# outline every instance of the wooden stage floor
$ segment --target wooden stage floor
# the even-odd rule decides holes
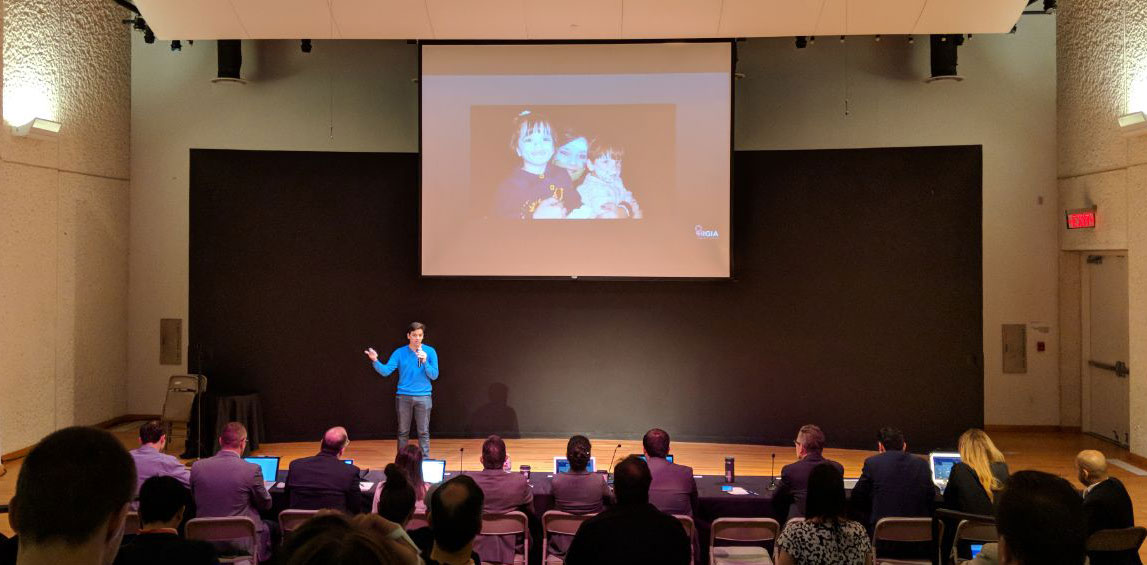
[[[1011,470],[1035,469],[1063,476],[1079,488],[1075,478],[1074,457],[1081,449],[1098,449],[1110,457],[1127,461],[1127,451],[1095,438],[1077,433],[1045,432],[993,432],[993,439],[1004,453]],[[712,475],[723,474],[725,456],[735,456],[737,475],[769,475],[771,454],[776,454],[776,470],[797,459],[792,445],[776,447],[757,445],[673,442],[671,450],[679,463],[692,466],[697,474]],[[566,439],[507,439],[507,450],[515,469],[522,464],[529,464],[536,472],[552,469],[552,456],[564,455]],[[465,448],[461,459],[465,470],[480,470],[481,439],[432,439],[431,449],[433,457],[447,460],[447,469],[458,469],[460,449]],[[355,441],[353,437],[345,456],[354,459],[358,466],[373,469],[380,469],[393,459],[395,447],[393,440],[371,440]],[[1147,525],[1147,476],[1138,476],[1111,464],[1111,474],[1124,482],[1134,502],[1136,525]],[[318,451],[317,442],[265,444],[254,454],[280,456],[283,469],[295,458],[312,455]],[[598,465],[605,465],[616,445],[621,444],[617,457],[641,451],[640,438],[613,439],[591,438]],[[864,459],[872,455],[872,450],[825,449],[825,456],[843,463],[846,477],[859,477]],[[0,479],[0,500],[7,501],[15,491],[20,459],[5,464],[9,472]],[[137,446],[136,425],[128,424],[112,430],[129,448]],[[0,532],[11,536],[6,514],[0,514]],[[1147,561],[1147,546],[1142,556]]]

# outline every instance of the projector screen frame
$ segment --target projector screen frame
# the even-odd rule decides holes
[[[735,282],[735,227],[733,221],[733,202],[734,154],[736,100],[735,91],[737,56],[737,43],[744,38],[673,38],[616,40],[611,39],[523,40],[412,40],[418,46],[418,76],[416,80],[418,101],[418,223],[418,276],[420,280],[527,280],[550,281],[574,280],[581,281],[706,282],[724,281]],[[730,103],[729,110],[728,179],[729,275],[720,277],[664,277],[617,276],[473,275],[427,275],[423,273],[423,106],[423,47],[429,45],[600,45],[667,44],[672,43],[728,43],[730,47],[729,86]]]

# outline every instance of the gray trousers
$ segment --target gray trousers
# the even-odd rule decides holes
[[[409,437],[411,416],[413,415],[417,429],[420,447],[424,458],[428,458],[430,449],[429,434],[429,422],[432,405],[431,396],[413,396],[396,394],[396,412],[398,420],[398,427],[397,444],[399,451],[407,445]]]

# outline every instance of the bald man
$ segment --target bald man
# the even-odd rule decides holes
[[[363,503],[363,496],[359,487],[359,467],[342,462],[343,453],[349,443],[349,437],[344,427],[333,427],[324,434],[319,453],[314,456],[297,459],[290,463],[286,486],[290,509],[334,509],[353,514],[360,513]]]
[[[1108,475],[1107,462],[1103,453],[1095,450],[1083,450],[1076,456],[1076,464],[1079,480],[1085,487],[1083,505],[1088,535],[1098,530],[1130,528],[1134,526],[1132,502],[1123,484],[1118,479]],[[1095,552],[1089,555],[1091,565],[1141,565],[1141,561],[1137,552]]]

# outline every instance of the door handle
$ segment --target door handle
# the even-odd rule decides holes
[[[1114,365],[1092,360],[1088,361],[1089,366],[1114,372],[1118,378],[1126,378],[1129,374],[1129,369],[1128,365],[1121,361],[1117,361]]]

